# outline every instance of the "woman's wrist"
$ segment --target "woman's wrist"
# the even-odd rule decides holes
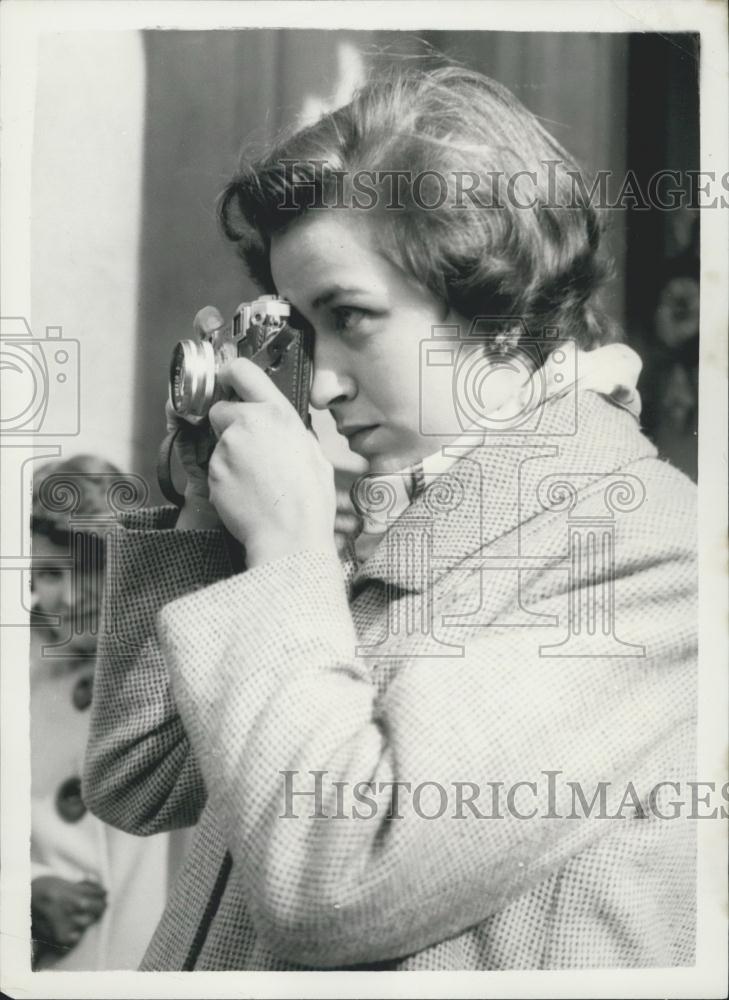
[[[291,537],[279,534],[259,538],[246,546],[246,564],[249,569],[267,563],[296,554],[307,551],[329,552],[335,559],[339,559],[334,536],[317,538],[310,536]]]
[[[218,513],[209,498],[193,492],[186,491],[184,505],[181,510],[175,526],[177,530],[193,530],[214,529],[222,527]]]

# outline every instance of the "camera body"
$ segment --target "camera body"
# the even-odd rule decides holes
[[[77,340],[63,339],[61,327],[46,327],[44,340],[34,336],[24,317],[3,317],[0,323],[2,366],[2,405],[0,425],[3,434],[45,436],[71,436],[79,434],[79,344]]]
[[[253,301],[240,303],[230,323],[192,339],[177,342],[170,364],[169,381],[170,400],[177,414],[190,423],[198,423],[205,419],[211,406],[219,400],[227,397],[218,379],[218,372],[223,365],[238,357],[246,357],[263,369],[291,403],[305,422],[308,418],[312,347],[309,332],[290,326],[290,304],[285,300],[275,295],[264,295]]]
[[[219,382],[218,373],[223,365],[239,357],[245,357],[262,369],[294,407],[305,424],[309,426],[309,401],[312,369],[313,339],[311,332],[294,327],[289,323],[291,308],[287,301],[275,295],[264,295],[253,301],[241,303],[229,323],[191,339],[178,342],[173,351],[169,372],[169,399],[177,415],[191,425],[205,425],[210,407],[219,400],[231,397]],[[172,451],[178,431],[174,430],[163,440],[158,454],[157,477],[163,496],[181,508],[185,498],[174,486],[171,471]],[[208,423],[207,432],[197,435],[196,450],[198,464],[205,469],[216,444],[214,432]]]
[[[573,340],[562,336],[557,328],[545,328],[539,337],[531,335],[523,318],[479,316],[474,318],[466,332],[459,324],[434,326],[429,337],[420,343],[420,432],[426,436],[505,434],[538,434],[542,413],[541,403],[556,391],[568,388],[576,379],[576,352]],[[522,377],[524,390],[518,406],[489,412],[489,379],[498,379],[505,369]],[[452,398],[452,413],[446,422],[440,407],[430,407],[429,400]],[[574,419],[565,427],[564,434],[576,433],[576,410]]]

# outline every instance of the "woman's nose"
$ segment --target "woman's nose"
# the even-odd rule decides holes
[[[357,393],[356,381],[346,370],[337,352],[331,349],[325,344],[316,343],[314,354],[313,369],[313,376],[310,395],[310,403],[315,409],[324,410],[338,403],[354,398]]]

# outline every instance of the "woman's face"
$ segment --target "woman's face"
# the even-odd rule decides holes
[[[354,210],[329,210],[309,213],[271,241],[271,270],[279,294],[288,299],[311,325],[316,335],[311,403],[316,409],[330,409],[339,430],[348,440],[351,449],[369,461],[371,471],[396,471],[437,451],[461,432],[454,410],[452,391],[433,391],[433,384],[443,386],[442,372],[435,382],[426,371],[421,390],[421,344],[432,340],[434,327],[451,326],[448,337],[464,336],[469,326],[465,318],[446,310],[442,302],[416,280],[387,260],[377,246],[378,221]],[[504,384],[495,386],[490,406],[504,401]]]
[[[87,571],[83,578],[75,578],[73,569],[69,565],[69,552],[66,547],[55,544],[42,534],[33,533],[32,546],[34,563],[32,571],[34,607],[44,614],[58,616],[60,620],[52,629],[63,642],[68,642],[70,651],[92,652],[96,645],[95,629],[90,627],[98,612],[98,602],[94,596],[100,593],[101,577],[92,580],[92,571]]]

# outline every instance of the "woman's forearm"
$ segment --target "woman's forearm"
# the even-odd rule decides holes
[[[207,796],[199,769],[170,691],[167,668],[159,648],[155,628],[157,613],[166,603],[225,576],[230,568],[220,532],[202,531],[176,532],[172,507],[130,514],[127,527],[119,527],[110,541],[102,623],[84,775],[84,797],[95,814],[111,824],[132,833],[147,834],[195,823]]]

